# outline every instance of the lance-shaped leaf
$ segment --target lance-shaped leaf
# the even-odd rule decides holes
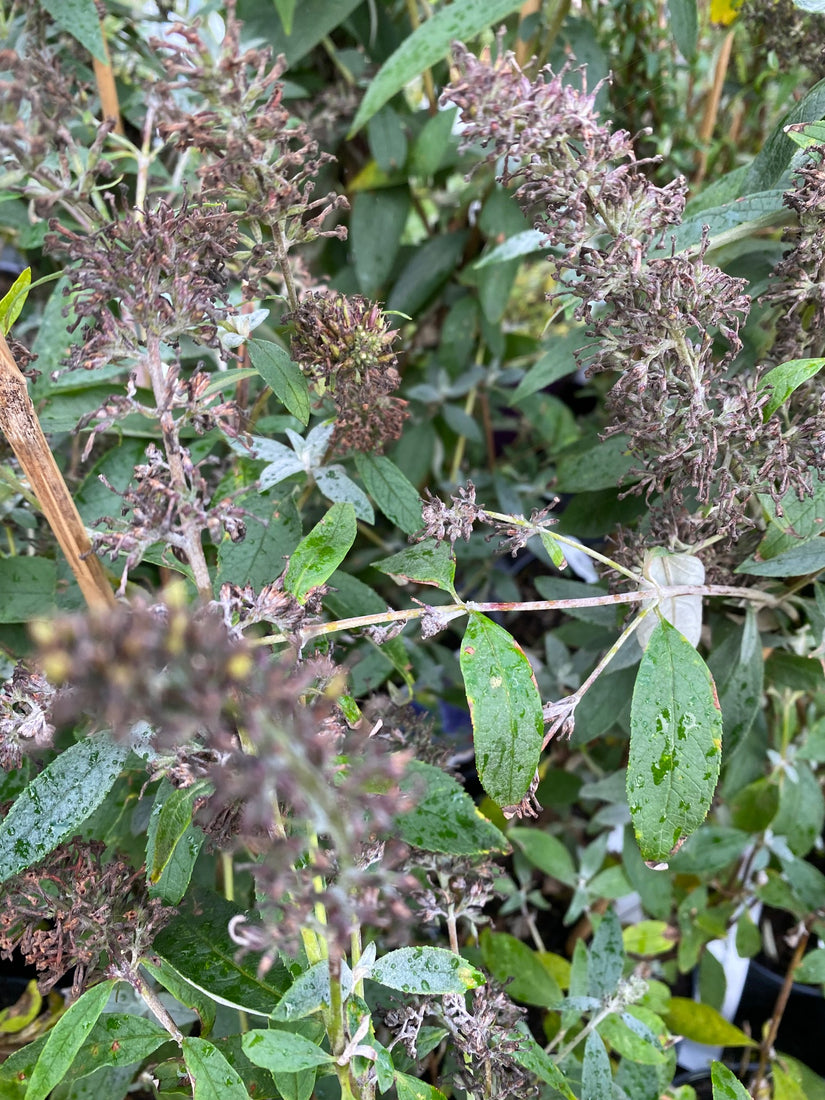
[[[642,855],[647,861],[665,860],[703,821],[709,808],[719,775],[722,733],[722,718],[713,681],[707,666],[689,642],[666,621],[660,621],[653,633],[639,667],[631,707],[631,736],[627,778],[627,793],[633,825]]]
[[[405,38],[372,79],[358,111],[349,136],[355,134],[388,100],[422,72],[446,56],[452,41],[467,41],[489,26],[494,25],[519,6],[518,0],[457,0],[452,4],[440,10]]]
[[[9,332],[22,311],[28,295],[28,289],[31,283],[31,268],[27,266],[16,279],[9,290],[0,301],[0,326],[5,334]]]
[[[408,993],[441,995],[450,993],[461,994],[484,983],[484,976],[460,956],[446,949],[431,947],[408,947],[395,950],[383,956],[374,964],[370,976],[377,983]]]
[[[239,1074],[212,1042],[198,1037],[186,1037],[182,1040],[181,1047],[185,1064],[193,1084],[193,1100],[247,1100],[249,1095],[242,1079]]]
[[[542,747],[544,726],[541,699],[532,669],[524,652],[509,633],[483,614],[472,612],[461,644],[460,663],[473,725],[476,762],[480,779],[489,796],[501,806],[517,805],[527,792],[534,777]]]
[[[297,1072],[333,1062],[332,1056],[317,1045],[301,1035],[286,1031],[272,1029],[268,1030],[254,1029],[244,1034],[242,1041],[243,1050],[249,1060],[274,1072]]]
[[[763,420],[767,421],[797,388],[820,371],[825,364],[825,358],[810,358],[784,362],[771,370],[760,381],[758,391],[768,390],[771,395],[763,410]]]
[[[470,797],[455,779],[444,773],[442,769],[420,761],[411,761],[400,788],[410,792],[415,800],[415,805],[397,818],[396,823],[400,835],[406,842],[428,851],[456,855],[483,855],[491,851],[508,852],[510,847],[503,833],[482,815]]]
[[[414,583],[431,585],[441,589],[455,596],[454,580],[455,572],[455,561],[446,543],[437,543],[433,540],[426,540],[387,558],[373,563],[373,567],[390,576],[399,584]]]
[[[67,1009],[51,1030],[38,1060],[33,1069],[26,1093],[27,1100],[44,1100],[63,1078],[103,1010],[117,981],[107,980],[89,989]]]
[[[36,777],[19,796],[0,825],[0,882],[44,858],[66,837],[73,835],[105,798],[112,787],[129,752],[129,743],[112,741],[106,733],[99,733],[70,746]]]
[[[302,603],[312,589],[324,583],[341,563],[355,540],[357,530],[355,512],[351,503],[335,503],[314,528],[299,543],[290,559],[284,580],[284,588]]]
[[[711,1078],[714,1100],[748,1100],[750,1095],[748,1091],[729,1068],[720,1062],[711,1062]]]
[[[355,458],[358,471],[368,491],[382,512],[408,535],[414,534],[423,524],[421,501],[417,491],[403,472],[387,456],[356,454]]]
[[[304,424],[308,424],[310,409],[309,391],[307,381],[299,366],[291,360],[287,351],[273,342],[254,339],[247,342],[251,361],[256,370],[290,412]]]

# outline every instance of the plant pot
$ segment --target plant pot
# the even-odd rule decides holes
[[[801,1061],[819,1075],[825,1074],[825,1002],[820,987],[794,982],[780,1025],[775,1043],[776,1049]],[[760,1039],[764,1023],[771,1017],[784,980],[783,975],[776,973],[755,958],[750,964],[741,999],[733,1021],[738,1027],[747,1027],[756,1040]]]

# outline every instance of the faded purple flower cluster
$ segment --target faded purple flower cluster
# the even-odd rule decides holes
[[[53,683],[63,685],[48,711],[53,724],[92,722],[124,738],[139,721],[149,725],[147,766],[153,779],[164,776],[178,788],[206,781],[196,806],[198,823],[219,848],[245,848],[260,857],[253,870],[271,918],[270,937],[276,947],[299,944],[301,928],[314,924],[319,903],[327,909],[324,934],[348,949],[350,934],[358,922],[403,926],[408,914],[402,891],[416,885],[403,867],[409,848],[392,838],[395,817],[412,799],[398,788],[410,756],[396,740],[380,737],[364,726],[348,729],[336,702],[344,684],[343,673],[329,658],[318,655],[296,663],[294,650],[279,657],[239,636],[238,616],[248,623],[269,615],[286,629],[296,629],[309,612],[272,584],[262,600],[227,585],[221,603],[193,611],[174,596],[165,605],[125,607],[36,626],[40,665]]]
[[[811,470],[825,468],[825,421],[819,418],[806,433],[785,434],[778,416],[764,421],[763,410],[769,394],[759,388],[759,374],[730,376],[729,368],[742,345],[739,332],[751,306],[742,281],[705,262],[706,239],[695,257],[661,254],[667,228],[681,222],[686,186],[681,179],[659,188],[648,180],[627,133],[613,132],[597,118],[595,91],[578,91],[560,74],[547,70],[533,83],[518,68],[511,54],[490,65],[457,45],[455,58],[463,74],[441,97],[461,108],[464,147],[479,143],[490,148],[485,160],[500,163],[499,180],[516,185],[515,196],[547,239],[560,294],[578,299],[575,317],[586,323],[597,344],[586,351],[590,371],[614,371],[619,375],[607,399],[613,419],[606,433],[624,433],[640,466],[635,491],[661,494],[664,526],[672,537],[678,524],[735,537],[748,521],[747,509],[754,492],[768,493],[777,501],[790,486],[801,494],[810,491]]]
[[[146,895],[145,872],[131,868],[119,858],[103,860],[105,844],[75,839],[57,847],[44,861],[5,881],[0,906],[0,958],[10,959],[17,950],[29,965],[37,967],[39,991],[46,993],[73,968],[72,997],[78,997],[90,978],[123,959],[128,966],[143,954],[174,911]]]
[[[398,335],[389,325],[379,307],[358,295],[349,296],[315,293],[305,298],[290,317],[294,327],[291,343],[291,355],[314,382],[319,393],[329,392],[335,404],[336,415],[333,445],[338,452],[355,451],[378,454],[399,437],[407,415],[406,402],[391,395],[401,382],[393,345]]]

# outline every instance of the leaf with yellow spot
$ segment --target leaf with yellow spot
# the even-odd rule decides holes
[[[531,666],[522,649],[508,632],[483,614],[471,611],[461,647],[460,663],[471,715],[478,773],[485,790],[498,805],[507,806],[519,803],[529,789],[537,768],[543,740],[544,726],[541,699]]]

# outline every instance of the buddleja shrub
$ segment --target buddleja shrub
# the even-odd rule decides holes
[[[343,80],[291,112],[285,60],[244,45],[234,3],[216,20],[137,27],[119,11],[101,24],[92,2],[43,3],[6,20],[3,206],[18,243],[54,271],[35,282],[26,268],[0,304],[1,423],[18,463],[3,467],[12,554],[0,560],[6,649],[22,655],[0,695],[0,757],[7,811],[0,826],[0,952],[22,952],[39,977],[0,1025],[15,1050],[0,1069],[3,1096],[124,1095],[136,1078],[156,1095],[437,1098],[459,1090],[470,1096],[660,1097],[674,1076],[673,1035],[745,1048],[757,1044],[713,1009],[670,995],[674,934],[682,970],[734,923],[745,944],[755,883],[816,932],[825,879],[804,860],[823,818],[819,734],[795,746],[796,687],[819,715],[822,595],[792,579],[821,569],[823,431],[817,305],[822,135],[817,125],[775,130],[750,166],[725,176],[690,210],[683,179],[668,181],[596,107],[605,90],[564,66],[527,76],[499,36],[480,57],[458,45],[437,111],[434,74],[455,37],[471,40],[518,5],[456,0],[408,35],[387,11],[334,13],[278,3],[281,42],[295,62],[322,40]],[[613,726],[631,675],[627,761],[614,752],[587,794],[608,804],[597,825],[633,823],[617,863],[605,831],[568,846],[546,829],[505,823],[539,814],[552,739],[582,745]],[[757,348],[748,326],[756,280],[727,274],[723,246],[783,219],[787,202],[799,219],[758,311],[776,320],[773,346]],[[449,688],[450,668],[464,688],[488,819],[461,788],[416,696]],[[552,335],[525,356],[505,340],[504,310],[522,257],[541,250],[551,279]],[[477,531],[591,583],[536,577],[537,600],[523,600],[514,581],[479,581],[472,564],[491,556]],[[558,513],[535,450],[507,478],[484,469],[513,408],[539,436],[570,506]],[[534,916],[546,903],[532,872],[567,893],[566,923],[591,918],[596,934],[568,960],[545,950]],[[581,363],[601,397],[598,441],[583,435],[561,403],[541,392]],[[548,633],[544,662],[499,621],[569,613],[596,633]],[[331,147],[351,127],[339,156],[354,174],[351,258]],[[701,828],[717,791],[724,743],[734,826]],[[635,889],[651,918],[624,929],[606,903]],[[696,50],[695,9],[681,2],[674,32],[688,71]],[[397,113],[389,100],[419,74],[432,112]],[[518,912],[535,943],[484,926],[495,898],[502,918]],[[768,678],[779,703],[764,716],[761,629],[780,656]],[[445,307],[436,358],[429,355],[426,308],[440,293]],[[821,116],[819,85],[793,109],[794,125]],[[716,1096],[739,1096],[743,1086],[717,1064]],[[581,543],[617,524],[609,554]],[[29,292],[60,276],[40,315]],[[120,64],[122,119],[103,36]],[[794,794],[805,793],[804,828],[789,821]],[[540,1010],[543,1042],[527,1027],[525,1004]],[[688,891],[667,874],[668,863],[699,879]],[[57,556],[32,508],[39,506],[66,559]],[[42,999],[71,978],[69,1004]],[[79,427],[87,433],[79,454],[61,436]],[[327,36],[335,30],[363,48],[343,51]],[[457,196],[479,225],[456,223]],[[417,488],[432,469],[436,493]],[[772,1039],[758,1051],[764,1077]],[[723,887],[712,876],[737,863]],[[402,383],[401,350],[414,366]],[[249,4],[252,31],[265,13]],[[512,877],[495,863],[512,854]]]

